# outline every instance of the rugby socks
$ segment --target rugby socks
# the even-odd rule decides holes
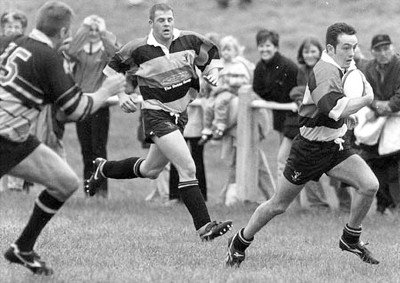
[[[197,179],[192,181],[180,182],[178,185],[178,189],[180,193],[183,202],[189,211],[193,219],[194,225],[196,230],[198,230],[206,224],[211,221],[204,199],[199,188]]]
[[[243,234],[244,230],[244,228],[243,228],[233,237],[232,242],[233,240],[233,247],[238,250],[243,251],[245,251],[250,245],[254,239],[254,237],[250,239],[246,239]]]
[[[49,194],[47,190],[43,190],[40,194],[36,200],[32,214],[27,224],[22,233],[15,243],[18,247],[20,251],[24,252],[28,252],[32,251],[35,243],[42,230],[53,216],[54,216],[64,203],[58,200]]]
[[[362,230],[362,227],[357,228],[353,228],[349,226],[346,224],[343,230],[342,239],[345,243],[350,244],[357,244],[359,241]]]
[[[140,172],[140,165],[145,159],[137,157],[133,157],[127,159],[116,161],[106,161],[102,167],[101,173],[102,173],[104,177],[116,179],[130,179],[139,177],[143,178]]]

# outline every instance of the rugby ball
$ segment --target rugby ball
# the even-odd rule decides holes
[[[346,96],[350,98],[355,98],[363,96],[365,89],[365,79],[364,75],[361,71],[357,69],[352,69],[354,70],[350,70],[343,76],[342,81],[343,87],[343,91]]]

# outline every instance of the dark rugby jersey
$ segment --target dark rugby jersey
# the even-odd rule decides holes
[[[174,113],[180,113],[186,110],[187,106],[195,97],[199,88],[199,79],[196,73],[195,67],[196,65],[205,76],[213,68],[222,68],[217,47],[210,41],[198,34],[187,31],[180,31],[174,28],[174,37],[169,50],[163,45],[159,44],[155,39],[151,31],[147,37],[131,41],[119,50],[104,71],[105,75],[110,75],[114,72],[126,73],[130,76],[134,76],[137,80],[140,92],[143,97],[142,109],[148,109],[163,110]]]
[[[349,100],[344,94],[342,83],[343,72],[330,56],[324,51],[321,58],[314,67],[310,75],[308,83],[302,103],[299,109],[299,120],[300,134],[308,140],[321,141],[331,141],[344,136],[347,130],[347,126],[344,118],[339,118],[346,106]]]
[[[43,105],[48,104],[55,104],[68,117],[74,120],[78,120],[84,118],[91,110],[93,103],[92,98],[82,94],[80,89],[73,80],[66,66],[63,57],[53,48],[53,44],[47,36],[38,30],[34,29],[29,36],[21,36],[14,38],[5,45],[4,51],[0,56],[0,135],[13,141],[21,142],[27,139],[31,128],[35,123]]]

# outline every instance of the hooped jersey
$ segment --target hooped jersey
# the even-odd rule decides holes
[[[12,141],[21,142],[26,140],[37,119],[39,113],[45,104],[53,104],[67,116],[73,117],[77,120],[84,118],[91,110],[93,103],[92,97],[82,95],[80,88],[76,85],[64,64],[63,56],[53,48],[50,39],[36,28],[29,36],[20,36],[8,39],[1,43],[4,51],[0,55],[0,135]]]
[[[155,39],[152,32],[145,38],[134,40],[124,46],[118,51],[104,71],[108,76],[115,72],[124,73],[136,79],[143,99],[142,109],[148,109],[163,110],[174,113],[180,113],[186,110],[187,106],[195,97],[199,88],[199,79],[196,73],[195,66],[206,75],[213,68],[223,69],[219,57],[218,48],[210,41],[198,34],[187,31],[180,31],[174,28],[174,38],[169,49],[163,45],[159,44]]]
[[[314,67],[310,75],[303,100],[298,112],[299,116],[299,122],[300,134],[308,140],[317,141],[332,141],[338,138],[343,137],[347,130],[345,119],[340,117],[349,100],[344,93],[342,83],[343,72],[330,56],[324,51],[321,58]]]

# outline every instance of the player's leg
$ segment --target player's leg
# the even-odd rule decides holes
[[[254,239],[255,234],[277,215],[284,213],[289,206],[301,191],[304,185],[296,185],[288,181],[283,175],[279,181],[277,190],[270,200],[267,201],[258,206],[258,207],[252,215],[247,225],[233,236],[228,243],[228,251],[226,261],[226,266],[235,266],[239,267],[241,263],[245,258],[245,251]]]
[[[362,222],[370,208],[376,193],[379,187],[379,183],[375,175],[370,168],[360,156],[356,155],[352,155],[326,173],[330,176],[336,178],[354,187],[356,191],[352,200],[350,214],[348,223],[344,226],[343,234],[340,241],[340,249],[352,252],[359,256],[364,261],[368,263],[375,264],[379,263],[364,246],[360,239],[362,228]]]
[[[136,157],[132,157],[121,160],[109,161],[103,158],[96,158],[94,162],[94,171],[90,178],[85,181],[85,189],[91,196],[95,194],[106,178],[121,179],[130,179],[140,177],[154,179],[159,175],[168,161],[160,152],[157,147],[151,146],[148,154],[146,158]],[[142,110],[143,124],[145,132],[146,142],[153,142],[152,140],[155,136],[160,137],[174,130],[178,129],[178,125],[169,120],[173,119],[168,112],[157,110]],[[142,162],[144,162],[143,166],[142,168]],[[166,125],[168,122],[168,128]]]
[[[48,275],[53,272],[33,251],[34,245],[42,230],[50,220],[79,186],[78,178],[74,172],[66,162],[47,146],[40,144],[35,150],[16,166],[9,171],[9,174],[20,177],[33,182],[41,184],[48,187],[40,193],[35,202],[34,208],[30,218],[27,224],[19,237],[16,241],[5,254],[6,259],[12,262],[21,264],[28,268],[34,273]]]
[[[187,144],[182,134],[179,130],[176,130],[160,137],[153,137],[153,140],[164,156],[174,165],[178,172],[179,180],[178,189],[183,202],[189,211],[193,219],[194,225],[200,236],[204,240],[210,240],[225,233],[230,229],[231,221],[227,221],[222,223],[211,222],[207,207],[204,199],[199,188],[198,181],[196,178],[196,167]],[[150,172],[150,168],[155,166],[150,166],[154,163],[147,159],[143,163],[143,170],[146,172]]]

